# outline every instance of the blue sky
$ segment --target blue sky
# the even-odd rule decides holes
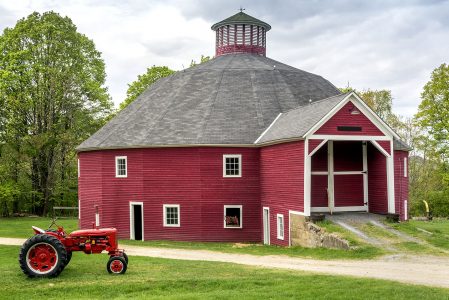
[[[423,86],[430,78],[431,71],[443,63],[449,63],[449,1],[352,1],[346,0],[324,1],[257,1],[239,0],[206,1],[192,0],[178,1],[174,0],[154,1],[143,0],[133,1],[118,0],[76,1],[43,0],[39,1],[0,0],[0,30],[14,26],[17,20],[35,11],[41,12],[53,10],[64,16],[69,16],[77,26],[78,30],[94,40],[106,63],[107,85],[116,106],[125,98],[127,86],[151,65],[166,65],[175,70],[187,67],[192,59],[198,60],[202,54],[212,56],[214,52],[214,35],[210,25],[236,13],[241,5],[245,12],[270,24],[272,29],[267,36],[267,56],[298,68],[321,75],[339,87],[351,86],[357,89],[391,89],[394,99],[394,112],[410,117],[416,112]]]

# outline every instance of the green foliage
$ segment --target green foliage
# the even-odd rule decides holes
[[[369,89],[361,91],[358,91],[349,86],[345,88],[340,88],[341,93],[346,93],[352,91],[356,92],[372,110],[378,114],[381,118],[389,123],[397,118],[392,111],[392,104],[393,98],[390,90],[373,90]]]
[[[64,187],[76,187],[76,156],[74,148],[102,125],[104,119],[110,112],[112,105],[105,86],[105,65],[93,42],[84,35],[77,32],[76,27],[68,17],[62,17],[55,12],[35,13],[18,21],[14,28],[6,28],[0,38],[0,140],[3,146],[1,150],[1,165],[9,176],[3,176],[0,181],[0,185],[8,187],[8,182],[13,182],[20,194],[14,197],[17,201],[15,209],[27,207],[39,214],[45,214],[51,205],[69,192]],[[70,199],[76,199],[76,189],[70,191]]]
[[[425,86],[421,95],[422,101],[418,109],[416,117],[419,124],[428,135],[436,152],[444,161],[449,162],[449,65],[443,64],[432,72],[431,79]]]
[[[119,110],[122,110],[132,102],[150,86],[158,80],[162,78],[166,77],[174,73],[174,71],[170,69],[166,66],[152,66],[151,68],[147,68],[146,74],[139,75],[137,80],[132,83],[128,85],[127,96],[125,100],[120,104]]]
[[[201,64],[210,60],[211,58],[212,57],[208,56],[201,55],[200,60],[199,64],[198,62],[197,64],[196,61],[192,59],[190,65],[190,67],[193,67],[197,65]]]

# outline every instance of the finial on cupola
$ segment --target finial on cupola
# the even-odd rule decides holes
[[[240,7],[240,12],[222,21],[215,24],[210,28],[216,32],[216,56],[227,54],[246,53],[251,53],[266,56],[266,32],[272,29],[270,25],[243,12],[246,9]]]

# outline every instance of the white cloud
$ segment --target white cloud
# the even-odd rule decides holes
[[[51,10],[70,17],[77,26],[78,30],[93,39],[106,62],[107,84],[116,106],[125,98],[127,84],[133,81],[151,65],[167,65],[175,70],[187,67],[191,59],[198,60],[201,54],[214,55],[214,35],[210,28],[213,23],[233,14],[241,4],[247,9],[247,13],[270,23],[273,28],[268,34],[268,56],[290,65],[321,75],[338,86],[346,86],[348,81],[353,88],[391,89],[395,99],[394,108],[398,113],[410,116],[416,112],[422,87],[429,79],[431,71],[443,62],[448,62],[449,36],[449,1],[356,1],[338,0],[331,3],[303,1],[228,1],[212,2],[195,0],[181,1],[173,0],[159,1],[73,1],[16,1],[0,0],[0,29],[14,26],[16,21],[36,10],[40,12]]]

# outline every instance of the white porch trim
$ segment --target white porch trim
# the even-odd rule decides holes
[[[322,146],[326,144],[328,140],[326,139],[325,139],[309,154],[307,155],[312,156],[322,147]]]
[[[365,206],[344,206],[340,207],[334,207],[333,211],[336,212],[358,211],[366,211],[366,210]],[[311,207],[311,211],[314,212],[329,212],[329,208],[327,207]]]
[[[375,141],[371,141],[371,142],[384,156],[389,157],[391,156],[382,146]]]
[[[307,138],[305,139],[304,150],[304,215],[306,216],[310,216],[311,210],[310,211],[311,205],[311,157],[312,156],[308,155],[309,139]]]
[[[325,139],[337,141],[374,141],[379,140],[388,141],[392,138],[388,136],[373,136],[353,135],[311,135],[307,138],[312,139]]]

